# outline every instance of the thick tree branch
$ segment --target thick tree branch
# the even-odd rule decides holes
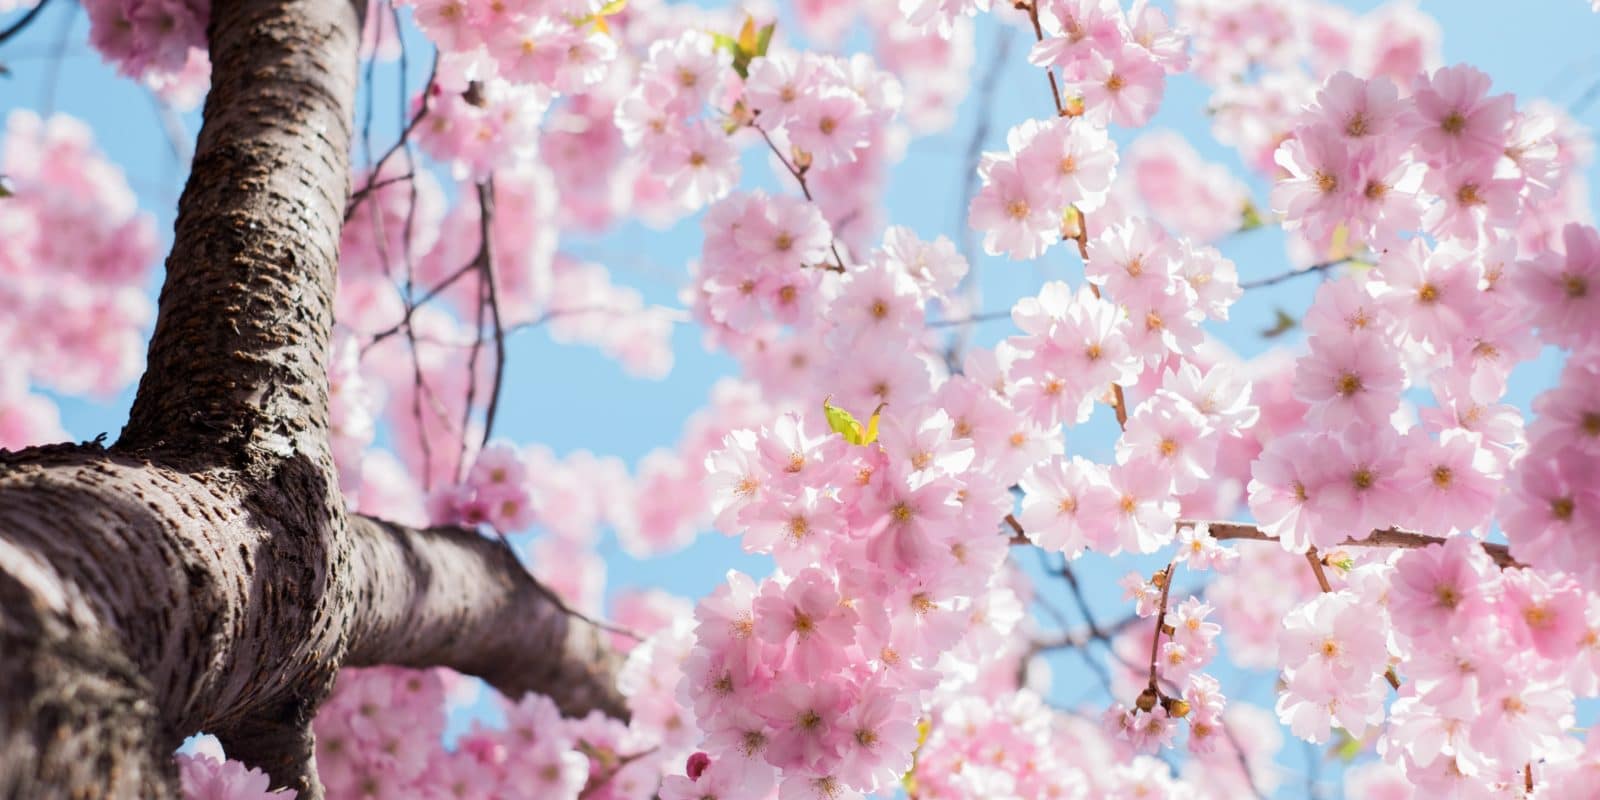
[[[191,173],[182,198],[146,370],[120,444],[133,449],[161,448],[231,458],[233,464],[272,462],[291,452],[309,454],[315,462],[327,462],[327,398],[325,358],[332,322],[332,301],[340,231],[348,191],[349,149],[362,2],[297,0],[213,3],[208,36],[213,72]]]
[[[567,713],[626,714],[612,678],[617,663],[597,626],[573,614],[531,577],[504,544],[458,529],[415,530],[362,518],[351,518],[340,552],[328,549],[330,518],[303,498],[319,496],[310,467],[283,469],[283,483],[253,484],[230,472],[189,473],[93,446],[60,446],[0,455],[0,796],[165,796],[172,752],[185,734],[216,731],[235,757],[266,769],[276,782],[318,798],[308,723],[342,665],[447,666],[482,677],[514,698],[529,690],[550,694]]]
[[[505,543],[457,528],[414,529],[364,517],[352,518],[350,528],[356,552],[351,582],[355,589],[348,665],[444,666],[481,677],[511,698],[531,691],[549,695],[568,715],[581,715],[595,708],[624,719],[627,712],[610,676],[618,665],[600,627],[567,610],[550,590],[535,581]]]
[[[297,0],[214,2],[208,36],[214,69],[195,161],[182,201],[147,367],[124,434],[115,447],[60,446],[0,454],[0,797],[175,797],[173,751],[187,733],[217,732],[231,756],[266,769],[275,785],[296,788],[302,800],[320,800],[310,721],[344,664],[446,665],[484,677],[508,693],[548,691],[566,711],[624,713],[611,678],[616,663],[593,624],[573,615],[530,577],[505,546],[462,531],[417,531],[346,517],[328,445],[326,359],[340,228],[348,187],[348,153],[361,2]]]

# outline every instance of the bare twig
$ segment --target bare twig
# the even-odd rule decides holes
[[[178,116],[154,91],[147,94],[174,160],[182,164],[187,164],[192,156],[183,125]]]
[[[1225,720],[1219,720],[1222,729],[1236,755],[1239,766],[1252,795],[1258,798],[1264,797],[1257,785],[1253,774],[1248,762],[1246,754],[1239,740]]]
[[[1166,624],[1165,620],[1175,563],[1170,561],[1166,568],[1156,575],[1161,590],[1149,665],[1148,691],[1160,696],[1157,669],[1161,639]]]
[[[1362,539],[1348,538],[1340,546],[1383,547],[1403,549],[1415,549],[1445,542],[1442,538],[1396,528],[1374,530]],[[1235,522],[1180,520],[1177,526],[1208,525],[1212,537],[1219,540],[1278,541],[1253,525]],[[1523,567],[1510,554],[1507,545],[1485,542],[1480,545],[1495,563],[1502,568]]]
[[[998,94],[996,87],[1013,42],[1012,29],[1001,25],[996,34],[997,45],[976,90],[979,105],[975,113],[977,120],[965,150],[961,203],[958,212],[958,226],[961,252],[971,266],[975,261],[975,253],[972,241],[971,227],[966,220],[967,211],[977,191],[978,170],[983,144],[992,129],[992,105]],[[963,282],[973,279],[970,269]]]
[[[0,45],[14,37],[27,27],[39,14],[49,2],[49,0],[39,0],[38,4],[26,12],[23,16],[10,26],[0,32]]]
[[[393,335],[409,328],[416,309],[427,304],[463,277],[478,269],[478,257],[474,259],[431,288],[415,301],[408,301],[401,321],[375,334],[362,348],[363,353],[368,349]],[[408,295],[411,288],[409,277],[405,291]],[[382,236],[379,240],[381,248]]]
[[[370,168],[366,185],[352,194],[347,202],[344,220],[348,221],[362,201],[378,187],[374,185],[387,161],[401,150],[405,150],[409,156],[410,135],[430,112],[431,91],[437,76],[438,56],[435,52],[433,69],[428,80],[423,87],[420,106],[417,113],[410,118],[397,139]],[[401,61],[401,75],[402,92],[404,92],[405,53],[402,48]]]
[[[1014,5],[1017,9],[1026,11],[1038,42],[1042,42],[1044,37],[1040,20],[1037,0],[1014,0]],[[1053,101],[1058,115],[1066,116],[1067,112],[1063,104],[1060,89],[1053,69],[1046,65],[1045,70],[1048,79]]]
[[[61,71],[74,27],[78,18],[79,6],[71,5],[62,19],[61,28],[51,49],[46,69],[46,77],[43,83],[43,94],[41,104],[41,116],[49,117],[54,111],[56,94],[60,81]],[[34,8],[41,8],[45,3],[41,0],[40,5]]]
[[[814,204],[816,203],[805,176],[808,167],[799,167],[786,156],[767,132],[754,119],[748,124],[758,132],[786,169],[797,182],[806,200]],[[832,265],[815,265],[821,268],[842,273],[846,270],[835,240],[830,240],[830,247],[834,260]]]
[[[1008,311],[995,311],[993,312],[982,312],[963,317],[931,321],[924,324],[929,328],[937,328],[959,326],[1010,318],[1012,314]]]
[[[492,177],[478,188],[482,220],[480,224],[483,240],[483,256],[482,265],[487,303],[490,312],[495,350],[495,366],[492,385],[486,412],[482,444],[487,445],[493,430],[501,393],[506,362],[505,329],[502,322],[490,235],[490,222],[494,209],[494,190]]]
[[[600,762],[601,769],[592,774],[578,796],[579,800],[597,796],[599,792],[612,782],[625,767],[634,762],[655,753],[659,748],[651,747],[642,751],[624,756],[619,756],[605,749],[597,748],[585,741],[579,740],[576,748],[587,757]]]
[[[1329,594],[1333,591],[1323,566],[1322,559],[1314,546],[1307,551],[1305,556],[1310,565],[1321,592]]]
[[[1350,257],[1317,263],[1303,269],[1282,273],[1265,278],[1240,283],[1240,287],[1245,290],[1262,288],[1284,282],[1304,275],[1322,273],[1342,265],[1350,263],[1355,260]]]

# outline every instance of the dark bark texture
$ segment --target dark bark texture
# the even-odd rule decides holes
[[[328,443],[326,363],[340,226],[348,192],[348,159],[360,9],[337,0],[216,0],[208,33],[214,69],[193,167],[182,199],[147,365],[126,428],[113,447],[61,445],[0,454],[0,797],[163,797],[177,794],[172,752],[185,736],[202,729],[217,734],[231,756],[267,770],[276,784],[319,799],[310,722],[342,665],[448,666],[480,676],[513,696],[529,691],[548,693],[569,713],[625,713],[612,681],[615,661],[596,626],[571,614],[529,575],[506,546],[467,530],[410,528],[345,514]]]

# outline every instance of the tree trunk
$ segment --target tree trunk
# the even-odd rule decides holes
[[[326,363],[340,226],[348,190],[348,155],[361,6],[316,0],[217,0],[208,31],[214,73],[192,171],[183,196],[146,368],[127,425],[115,446],[54,446],[0,454],[0,797],[150,797],[176,794],[172,752],[185,736],[203,729],[217,734],[232,756],[259,766],[304,798],[319,798],[310,721],[342,665],[448,666],[482,676],[503,691],[550,693],[567,712],[625,713],[611,679],[615,660],[595,626],[567,612],[500,543],[462,530],[416,530],[345,514],[328,444]]]

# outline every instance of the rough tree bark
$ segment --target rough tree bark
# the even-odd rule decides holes
[[[348,155],[362,0],[216,0],[208,33],[214,73],[192,169],[182,200],[147,364],[126,428],[114,446],[60,445],[0,454],[0,797],[157,797],[177,794],[172,753],[184,736],[203,729],[217,734],[232,756],[258,766],[305,798],[319,798],[310,721],[342,665],[448,666],[483,677],[512,696],[533,690],[551,694],[566,711],[624,713],[610,677],[616,664],[598,628],[564,611],[501,544],[462,530],[418,530],[345,514],[329,450],[326,364],[340,226],[348,191]]]

